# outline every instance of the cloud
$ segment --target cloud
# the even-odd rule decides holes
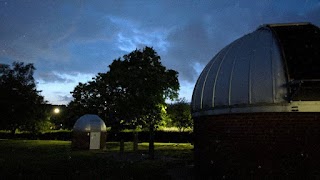
[[[56,104],[67,104],[66,99],[71,98],[71,96],[70,92],[74,90],[74,88],[79,82],[83,83],[87,82],[93,79],[91,78],[95,76],[95,74],[84,74],[78,73],[64,74],[60,73],[62,74],[57,74],[49,75],[46,81],[40,78],[41,77],[37,78],[38,83],[37,84],[37,89],[41,91],[42,91],[42,95],[45,96],[45,100],[47,100],[51,103]]]
[[[85,47],[88,43],[92,44],[96,42],[103,41],[112,43],[111,41],[117,30],[116,26],[107,18],[91,9],[84,9],[81,3],[67,3],[62,1],[56,2],[39,1],[38,4],[25,2],[17,3],[13,1],[9,1],[3,9],[0,24],[0,31],[1,35],[0,40],[0,58],[8,57],[14,61],[32,62],[41,67],[37,70],[46,72],[49,70],[80,72],[84,71],[82,63],[75,63],[74,54],[72,48],[74,44]],[[87,72],[91,70],[85,69]]]
[[[185,21],[173,31],[171,31],[167,39],[170,46],[167,55],[163,57],[167,62],[168,66],[172,67],[180,72],[180,80],[184,80],[190,82],[195,82],[199,74],[199,72],[195,66],[199,65],[204,66],[224,47],[238,38],[255,30],[261,25],[269,23],[278,23],[306,21],[318,24],[320,23],[318,14],[320,14],[319,5],[315,7],[309,4],[314,4],[314,2],[306,3],[308,2],[297,2],[290,5],[281,3],[277,4],[271,1],[259,1],[255,2],[249,1],[234,1],[231,3],[205,4],[208,7],[203,7],[203,3],[197,6],[192,3],[189,7],[182,7],[187,9],[191,6],[196,9],[198,8],[197,13],[190,12],[193,17],[186,15],[187,21]],[[301,7],[305,7],[302,12]]]
[[[71,100],[72,102],[73,98],[70,94],[69,96],[67,95],[59,95],[58,98],[57,102],[54,104],[68,104]]]
[[[277,2],[268,0],[254,1],[250,0],[216,1],[151,1],[106,1],[102,0],[90,1],[49,1],[35,0],[33,1],[0,1],[0,62],[10,64],[14,61],[22,61],[28,63],[34,63],[37,69],[35,73],[40,87],[52,101],[64,101],[70,98],[69,93],[78,82],[85,82],[99,72],[104,72],[108,70],[108,66],[113,60],[126,54],[137,48],[139,49],[145,46],[153,46],[161,57],[164,65],[179,72],[179,79],[182,85],[181,92],[186,96],[191,96],[192,88],[190,88],[195,82],[204,66],[224,47],[238,38],[255,30],[258,26],[268,23],[307,21],[320,25],[320,1],[304,1],[294,0]]]
[[[37,78],[38,80],[46,83],[51,82],[68,83],[74,83],[75,81],[69,77],[64,76],[58,73],[59,72],[53,72],[49,71],[47,72],[43,72],[37,73]]]

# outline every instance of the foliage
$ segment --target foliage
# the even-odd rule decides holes
[[[167,110],[166,112],[167,105],[162,105],[161,110],[160,116],[161,120],[161,121],[158,126],[157,129],[158,130],[162,129],[160,130],[162,130],[173,126],[172,125],[171,119],[167,113]]]
[[[71,140],[72,136],[72,131],[68,130],[52,130],[50,131],[43,131],[40,133],[35,134],[26,131],[20,132],[22,131],[17,131],[17,133],[12,136],[9,131],[0,131],[0,139],[22,139],[29,140],[33,139],[46,140]],[[188,131],[183,132],[173,131],[162,131],[158,130],[154,132],[155,136],[154,141],[157,142],[164,142],[166,143],[171,142],[180,143],[193,142],[193,136],[192,132]],[[107,134],[107,141],[110,142],[120,142],[118,141],[123,140],[126,142],[133,141],[132,135],[133,131],[110,132],[110,130]],[[148,142],[150,138],[149,133],[148,131],[139,131],[139,141],[137,142]]]
[[[178,79],[178,72],[167,68],[161,64],[160,57],[153,48],[146,47],[142,50],[136,50],[128,54],[123,56],[123,59],[115,59],[109,67],[109,71],[105,73],[99,73],[93,80],[85,84],[79,83],[72,93],[74,100],[70,103],[70,107],[76,108],[79,113],[95,113],[103,117],[112,130],[118,131],[125,128],[130,128],[135,129],[138,127],[149,127],[150,139],[149,154],[153,157],[154,148],[153,144],[154,130],[161,120],[161,111],[166,99],[174,99],[178,97],[179,84]]]
[[[0,77],[0,98],[1,120],[1,127],[6,130],[10,130],[14,134],[17,128],[25,130],[37,131],[37,127],[41,121],[45,119],[45,110],[42,108],[45,103],[43,98],[36,89],[35,79],[34,81],[33,74],[35,69],[33,64],[26,64],[26,65],[22,62],[14,62],[11,69],[10,66],[4,66],[2,65]]]
[[[193,126],[193,122],[191,116],[190,108],[190,104],[185,101],[187,100],[183,99],[180,99],[174,103],[169,105],[167,109],[168,116],[171,118],[173,125],[174,125],[179,128],[179,132],[184,131],[184,129],[189,128]]]
[[[118,130],[128,128],[134,129],[138,127],[153,126],[159,123],[161,119],[161,111],[166,99],[174,99],[178,97],[179,84],[176,71],[168,69],[161,64],[160,58],[153,48],[146,47],[142,50],[136,50],[128,54],[123,56],[123,59],[119,58],[114,60],[109,66],[110,70],[105,73],[100,73],[90,81],[86,83],[79,83],[71,93],[74,99],[68,106],[75,115],[80,114],[93,113],[97,114],[106,121],[107,126],[111,126],[113,130]]]
[[[114,85],[119,91],[120,99],[116,102],[121,104],[119,110],[121,114],[128,123],[134,126],[141,125],[145,125],[145,123],[157,124],[158,119],[153,119],[161,114],[161,108],[167,98],[173,99],[177,97],[179,88],[179,83],[177,77],[178,73],[173,70],[168,70],[160,63],[160,56],[151,48],[147,47],[142,50],[136,50],[123,57],[123,62],[119,59],[114,61],[110,66],[110,78]]]

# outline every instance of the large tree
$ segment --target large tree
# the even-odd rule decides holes
[[[74,109],[75,114],[95,113],[109,121],[113,120],[120,124],[123,127],[131,126],[132,128],[149,125],[151,121],[149,117],[146,120],[146,116],[160,112],[161,108],[161,105],[165,104],[165,100],[177,98],[179,89],[178,74],[175,70],[167,69],[160,63],[160,58],[153,48],[146,47],[142,50],[136,50],[128,54],[123,56],[123,59],[119,58],[114,60],[111,65],[109,65],[110,70],[105,73],[100,73],[90,81],[86,83],[79,83],[71,93],[74,99],[69,105],[69,108]]]
[[[172,124],[172,125],[177,126],[180,132],[184,131],[184,129],[189,128],[190,128],[193,126],[193,122],[191,116],[190,105],[191,104],[185,101],[187,100],[183,99],[180,99],[175,102],[171,104],[167,107],[167,113],[170,118],[171,118]]]
[[[92,80],[86,83],[79,83],[74,89],[71,93],[74,99],[68,104],[67,110],[69,115],[68,119],[73,122],[68,124],[73,126],[75,120],[82,115],[90,113],[97,114],[106,121],[108,126],[116,127],[112,121],[112,118],[116,111],[115,107],[117,96],[116,89],[112,87],[110,82],[109,73],[98,73]]]
[[[116,60],[109,66],[110,80],[115,88],[119,90],[119,100],[116,102],[120,104],[119,109],[123,117],[124,122],[131,124],[134,128],[137,126],[148,126],[150,133],[149,153],[151,158],[153,158],[154,145],[153,142],[153,135],[155,126],[161,121],[161,109],[164,104],[166,99],[170,99],[172,100],[178,97],[179,84],[178,79],[178,72],[167,68],[161,64],[160,57],[154,49],[150,47],[146,47],[142,50],[136,50],[128,54],[123,56],[123,60],[120,59]]]
[[[179,84],[178,77],[178,72],[167,68],[161,64],[160,57],[154,49],[150,47],[146,47],[141,50],[136,50],[120,58],[114,60],[109,66],[110,70],[105,73],[100,73],[91,81],[87,83],[78,85],[72,93],[74,100],[69,104],[74,107],[83,108],[82,112],[89,112],[96,111],[101,115],[104,111],[107,120],[113,123],[113,127],[121,128],[130,126],[131,128],[142,127],[148,127],[151,134],[150,142],[151,152],[153,149],[153,132],[155,127],[161,119],[161,109],[167,98],[172,100],[178,97]]]
[[[45,103],[43,97],[39,93],[36,88],[35,79],[34,81],[33,74],[35,69],[33,64],[26,64],[26,65],[22,62],[14,62],[11,67],[2,65],[0,76],[0,98],[1,120],[1,128],[3,129],[10,130],[13,134],[19,128],[31,130],[35,130],[37,123],[45,118],[45,112],[42,110]]]
[[[160,57],[153,48],[146,47],[142,50],[136,50],[128,54],[123,56],[123,60],[119,59],[116,60],[109,66],[110,80],[115,88],[119,90],[120,97],[119,100],[122,113],[130,123],[134,118],[138,124],[142,123],[142,125],[146,122],[148,126],[153,121],[149,118],[145,119],[146,116],[150,116],[152,114],[154,117],[155,112],[159,113],[161,109],[161,105],[165,104],[165,100],[177,98],[179,89],[178,74],[175,70],[168,69],[160,63]]]

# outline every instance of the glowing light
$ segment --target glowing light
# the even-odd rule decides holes
[[[54,111],[55,115],[56,114],[60,113],[60,109],[59,108],[55,108]]]

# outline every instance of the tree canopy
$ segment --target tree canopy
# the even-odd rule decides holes
[[[125,55],[121,58],[115,59],[109,67],[110,70],[105,73],[100,73],[90,81],[84,84],[79,82],[72,93],[74,99],[69,106],[79,112],[86,113],[96,113],[103,117],[109,126],[114,130],[118,131],[129,126],[129,128],[134,129],[138,127],[147,127],[150,133],[149,150],[149,157],[154,158],[154,143],[153,138],[154,129],[161,120],[161,111],[166,99],[174,99],[178,97],[179,84],[178,77],[178,72],[167,68],[161,64],[161,58],[152,47],[146,47],[141,50],[137,50]]]
[[[109,67],[110,79],[113,84],[112,86],[119,90],[118,101],[119,105],[119,110],[124,118],[130,122],[135,119],[134,125],[142,125],[145,121],[146,116],[149,116],[147,121],[150,121],[152,115],[160,113],[161,105],[164,104],[167,98],[173,99],[178,96],[179,84],[177,76],[179,74],[173,70],[167,70],[166,67],[161,64],[160,57],[152,48],[147,47],[142,50],[135,50],[127,55],[123,56],[123,60],[115,60]]]
[[[42,111],[43,107],[41,105],[45,103],[43,98],[36,89],[35,79],[34,81],[33,75],[35,68],[32,64],[25,64],[21,62],[14,62],[11,67],[8,65],[2,65],[0,75],[0,97],[1,121],[1,125],[2,129],[11,130],[13,134],[17,128],[23,129],[34,130],[36,129],[36,123],[44,118],[44,111]]]
[[[169,105],[167,108],[167,112],[169,117],[170,117],[172,122],[174,126],[178,127],[180,132],[187,128],[189,128],[193,126],[193,122],[191,117],[190,104],[185,101],[187,100],[184,99],[180,99],[174,103]]]
[[[84,113],[96,113],[107,120],[107,124],[111,124],[115,127],[131,126],[133,128],[150,124],[156,124],[161,110],[161,105],[165,104],[165,99],[174,99],[178,97],[179,84],[178,77],[178,72],[167,68],[161,64],[160,57],[152,47],[146,47],[141,50],[137,50],[125,55],[121,58],[115,59],[109,66],[109,70],[105,73],[100,73],[90,81],[86,83],[79,83],[72,93],[74,99],[69,105]]]

